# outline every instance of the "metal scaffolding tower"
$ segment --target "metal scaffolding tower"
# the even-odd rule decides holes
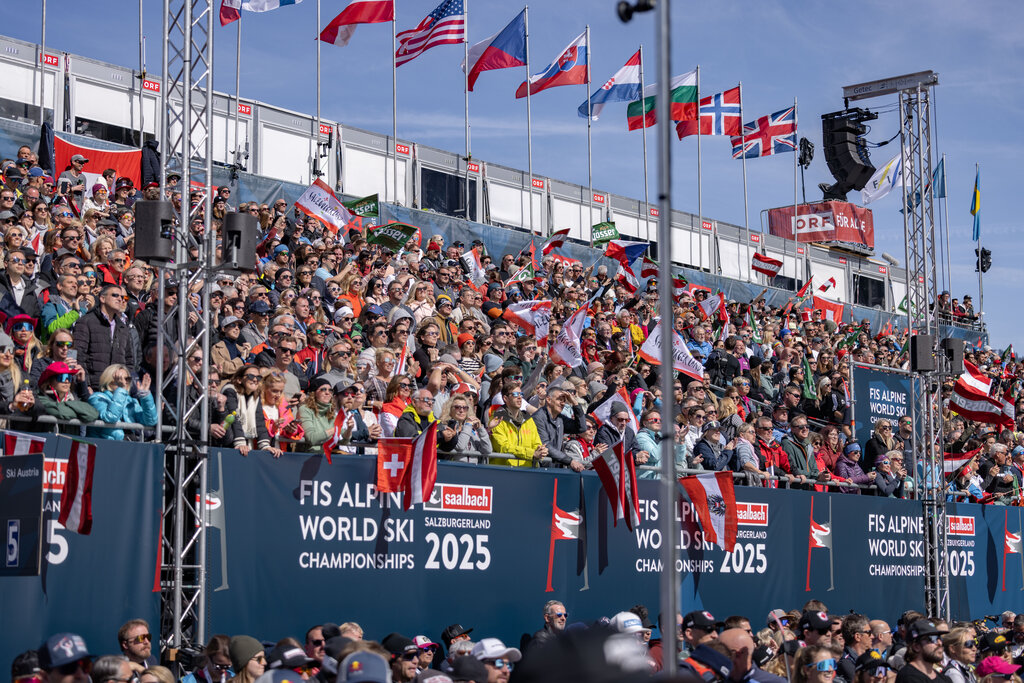
[[[923,505],[925,581],[925,605],[929,616],[949,619],[949,587],[946,556],[946,539],[945,492],[941,445],[943,441],[940,400],[942,379],[950,373],[950,365],[937,334],[937,279],[936,248],[931,182],[933,141],[930,89],[938,83],[937,73],[927,71],[844,87],[845,101],[871,98],[896,93],[899,101],[901,156],[903,188],[908,324],[909,331],[928,346],[935,361],[935,370],[918,371],[911,373],[912,465],[917,465],[918,497]]]
[[[156,366],[158,426],[157,439],[163,438],[164,416],[173,416],[173,432],[167,441],[164,487],[165,507],[162,531],[161,589],[162,593],[162,646],[173,661],[180,648],[201,649],[205,642],[206,602],[205,598],[206,462],[208,451],[205,428],[189,431],[189,422],[203,426],[209,423],[208,387],[209,363],[203,362],[200,370],[190,368],[186,359],[199,348],[204,359],[209,359],[211,321],[209,303],[216,239],[211,228],[211,190],[214,4],[212,0],[164,0],[161,105],[161,130],[164,153],[160,182],[163,197],[169,171],[180,172],[181,201],[174,207],[173,237],[173,262],[160,266]],[[177,301],[165,309],[167,287],[177,288]],[[190,190],[203,189],[200,201],[190,202]],[[176,403],[165,410],[163,396],[173,397]]]

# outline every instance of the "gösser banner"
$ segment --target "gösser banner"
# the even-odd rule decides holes
[[[0,662],[11,662],[18,653],[39,647],[46,638],[56,632],[68,631],[80,634],[94,654],[118,653],[117,629],[132,617],[145,619],[155,634],[159,631],[160,598],[159,589],[159,542],[162,502],[163,445],[97,441],[92,505],[93,523],[91,534],[85,537],[66,530],[58,520],[71,440],[47,434],[44,449],[41,569],[38,576],[0,577]],[[16,458],[0,456],[0,470]]]
[[[641,524],[631,534],[624,525],[613,526],[609,506],[596,475],[542,470],[509,470],[441,462],[435,491],[429,503],[403,513],[400,494],[377,495],[374,487],[375,465],[373,457],[338,457],[329,467],[320,456],[285,455],[277,461],[262,453],[243,458],[233,451],[215,451],[211,459],[211,528],[207,538],[210,633],[247,633],[264,638],[303,633],[311,624],[355,620],[376,640],[393,631],[437,637],[439,628],[456,622],[475,627],[478,637],[496,636],[511,644],[539,627],[542,606],[549,598],[564,601],[572,621],[596,619],[643,602],[656,613],[662,514],[655,481],[639,481]],[[855,495],[737,487],[739,525],[737,545],[731,554],[705,542],[689,504],[680,511],[682,610],[707,609],[720,618],[741,613],[757,619],[775,607],[796,608],[812,597],[820,598],[837,614],[850,609],[894,621],[903,609],[923,607],[923,531],[920,503]],[[955,620],[1005,610],[1024,611],[1024,570],[1022,558],[1002,555],[1004,528],[1020,534],[1020,513],[964,504],[950,507],[949,563]],[[564,512],[579,512],[583,522],[565,538],[565,525],[553,534],[553,506]]]
[[[845,202],[835,201],[828,201],[819,203],[797,205],[797,219],[794,226],[793,205],[768,210],[769,229],[771,234],[788,239],[795,239],[800,242],[831,242],[835,241],[858,244],[870,249],[874,249],[873,216],[871,210]]]
[[[854,407],[855,437],[858,443],[865,444],[870,440],[875,423],[882,418],[891,422],[894,434],[897,430],[898,419],[909,413],[911,388],[909,375],[867,367],[854,362],[852,369]]]

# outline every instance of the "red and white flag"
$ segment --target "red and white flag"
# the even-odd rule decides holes
[[[620,264],[614,280],[622,285],[627,289],[629,293],[635,293],[639,288],[639,283],[631,268]]]
[[[752,270],[763,274],[769,277],[775,277],[779,272],[783,265],[782,261],[772,258],[758,252],[754,252],[751,266]]]
[[[704,374],[704,368],[701,363],[694,359],[681,336],[673,330],[673,369],[683,373],[692,378],[702,381]],[[651,331],[639,350],[639,356],[651,363],[657,365],[661,365],[662,343],[662,326],[660,320]]]
[[[683,294],[687,292],[687,281],[683,278],[673,278],[672,282],[673,284],[673,297],[678,300]]]
[[[593,459],[593,467],[601,481],[614,513],[613,526],[617,526],[618,519],[624,519],[628,529],[631,530],[640,523],[639,503],[634,462],[631,454],[627,456],[623,451],[623,442],[621,439],[614,447],[605,450],[598,458]]]
[[[481,247],[476,247],[461,256],[461,262],[466,266],[469,282],[478,287],[482,285],[486,279],[486,274],[481,262],[480,253]]]
[[[620,387],[617,392],[613,394],[595,408],[592,414],[600,426],[610,420],[611,410],[613,403],[620,402],[626,407],[630,420],[630,425],[635,433],[639,433],[640,425],[635,413],[630,409],[630,402],[624,387]]]
[[[70,531],[84,535],[90,534],[92,525],[92,494],[95,463],[96,445],[73,439],[69,458],[66,479],[60,502],[59,523]]]
[[[357,24],[380,23],[394,20],[394,0],[352,0],[323,30],[320,34],[319,40],[339,46],[346,46],[353,35]]]
[[[408,345],[403,345],[401,353],[398,359],[394,370],[391,376],[405,374],[407,370],[408,350]]]
[[[737,511],[732,472],[716,472],[680,478],[680,483],[686,491],[699,517],[704,536],[707,541],[715,543],[726,552],[731,552],[735,546],[737,533]]]
[[[945,474],[953,474],[961,469],[972,459],[980,453],[981,449],[980,447],[976,449],[965,453],[944,453],[943,459],[944,471]]]
[[[23,455],[40,453],[44,452],[45,438],[18,432],[4,430],[0,430],[3,435],[3,455]]]
[[[645,255],[642,257],[641,268],[641,277],[646,278],[658,277],[658,264],[654,261]]]
[[[965,386],[959,379],[954,387],[949,404],[951,411],[970,420],[987,424],[999,425],[1007,429],[1014,429],[1014,407],[1012,399],[1005,397],[1001,399],[988,396],[983,396]]]
[[[719,292],[717,296],[708,296],[705,300],[700,303],[700,310],[706,320],[717,312],[717,317],[720,322],[724,323],[728,322],[728,315],[726,311],[726,304],[723,292]]]
[[[295,207],[308,216],[318,219],[326,225],[332,233],[336,234],[352,220],[352,214],[341,202],[328,185],[318,178],[309,187],[295,203]]]
[[[522,328],[526,333],[534,336],[540,346],[546,345],[548,335],[552,304],[551,300],[530,300],[509,305],[502,314],[502,318]]]
[[[583,358],[580,345],[582,332],[588,311],[588,305],[585,304],[566,321],[552,345],[550,351],[550,357],[553,362],[573,368],[583,365]]]
[[[570,232],[570,228],[565,228],[555,232],[546,240],[542,246],[542,255],[546,255],[555,249],[563,246],[565,240]]]
[[[820,287],[819,285],[818,291],[822,293],[826,293],[830,290],[835,287],[837,283],[835,277],[831,277],[824,282]]]
[[[992,379],[980,371],[971,361],[964,360],[964,371],[958,380],[957,384],[963,383],[964,393],[970,393],[971,391],[982,396],[990,396],[992,388]]]
[[[437,432],[438,422],[431,423],[419,436],[412,440],[410,451],[410,458],[407,462],[402,482],[403,493],[403,506],[406,511],[414,504],[421,504],[429,500],[437,478]]]
[[[822,316],[824,320],[831,320],[838,324],[842,322],[844,304],[815,296],[813,296],[813,302],[812,309],[822,311]]]
[[[324,442],[323,447],[324,454],[327,460],[328,464],[332,464],[331,454],[335,448],[343,442],[343,435],[345,423],[349,417],[344,410],[339,410],[334,420],[333,429],[331,434],[328,439]]]
[[[244,10],[254,12],[264,12],[273,10],[286,5],[299,4],[303,0],[222,0],[220,11],[220,24],[224,26],[240,18],[240,10]]]

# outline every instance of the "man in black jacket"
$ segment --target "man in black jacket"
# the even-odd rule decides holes
[[[96,306],[78,320],[74,329],[74,347],[77,351],[79,364],[86,368],[93,390],[99,390],[99,379],[104,369],[114,363],[123,364],[133,373],[139,365],[132,332],[124,315],[127,297],[122,287],[115,285],[107,285],[100,291]]]
[[[25,275],[26,269],[26,256],[19,250],[11,250],[7,255],[5,260],[6,268],[5,272],[0,275],[0,298],[8,294],[17,306],[28,315],[34,318],[40,318],[41,308],[35,293],[35,288]]]

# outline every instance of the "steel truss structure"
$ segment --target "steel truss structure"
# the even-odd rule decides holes
[[[156,358],[158,427],[157,439],[164,437],[164,420],[172,421],[165,462],[161,581],[162,603],[161,645],[168,659],[176,660],[179,649],[202,649],[206,639],[205,556],[207,465],[208,446],[205,425],[209,424],[208,394],[211,320],[209,303],[217,240],[211,225],[211,191],[214,4],[213,0],[163,0],[163,24],[161,133],[164,144],[160,183],[163,198],[169,171],[179,172],[182,197],[167,235],[173,239],[173,261],[160,267]],[[199,369],[191,368],[186,360],[199,349],[204,360]],[[205,188],[199,202],[190,202],[190,189]],[[165,308],[165,297],[177,290],[177,301]],[[174,405],[164,406],[164,402],[173,397]]]

